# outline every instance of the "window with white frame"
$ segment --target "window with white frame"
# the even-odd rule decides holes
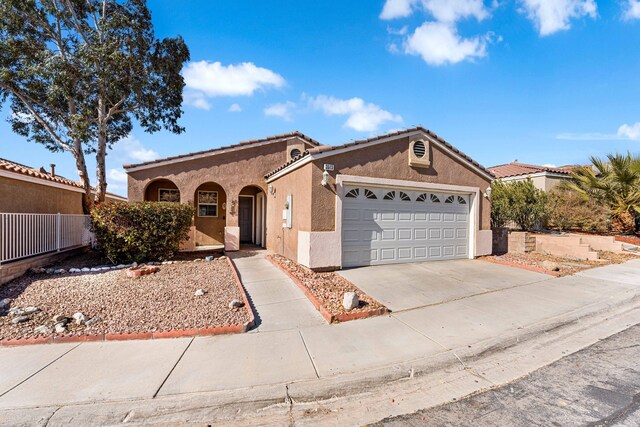
[[[218,209],[218,191],[198,191],[198,217],[217,217]]]
[[[180,193],[178,189],[168,189],[160,188],[158,191],[158,201],[163,202],[180,203]]]

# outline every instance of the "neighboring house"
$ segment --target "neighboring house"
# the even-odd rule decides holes
[[[183,249],[222,245],[228,250],[238,250],[241,243],[254,243],[315,269],[329,269],[365,265],[465,258],[491,253],[490,206],[485,194],[493,177],[489,171],[428,130],[418,127],[411,129],[334,147],[320,145],[312,139],[298,132],[250,141],[226,147],[133,165],[124,165],[129,176],[129,201],[160,200],[194,204],[196,211],[190,237]]]
[[[46,171],[42,168],[36,169],[4,159],[0,158],[0,213],[12,213],[83,214],[82,197],[84,191],[79,183],[55,174],[55,164],[50,171]],[[125,197],[109,193],[107,197],[107,201],[128,201]]]
[[[523,181],[530,178],[536,187],[544,191],[548,191],[560,183],[569,179],[571,171],[575,166],[550,167],[519,163],[517,162],[512,162],[507,164],[490,167],[487,169],[494,174],[496,178],[504,182]]]

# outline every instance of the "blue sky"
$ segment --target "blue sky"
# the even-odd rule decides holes
[[[561,165],[587,162],[589,155],[602,155],[614,151],[640,152],[640,2],[636,0],[444,0],[315,1],[293,0],[252,1],[192,0],[178,3],[156,0],[149,2],[157,37],[182,35],[191,50],[191,61],[183,71],[187,82],[182,123],[188,131],[178,136],[165,132],[146,134],[138,126],[127,140],[120,142],[108,157],[109,191],[127,194],[121,165],[215,147],[298,129],[325,144],[338,144],[420,124],[430,129],[487,167],[516,160],[528,163]],[[4,119],[9,115],[8,104],[0,114],[0,156],[36,167],[56,163],[58,173],[77,179],[73,160],[68,153],[52,154],[14,134]]]

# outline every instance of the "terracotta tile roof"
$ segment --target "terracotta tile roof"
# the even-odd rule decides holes
[[[512,162],[508,164],[499,165],[488,168],[497,178],[501,178],[532,174],[537,173],[546,172],[560,174],[569,175],[574,166],[552,167],[533,165],[516,162]]]
[[[77,187],[82,188],[79,183],[58,175],[54,176],[42,169],[37,169],[1,158],[0,159],[0,170],[3,170],[37,178],[44,180]]]
[[[337,150],[353,146],[366,144],[380,139],[403,135],[418,131],[423,132],[463,158],[481,170],[487,173],[488,175],[493,176],[490,170],[484,167],[467,155],[443,139],[433,132],[421,126],[411,128],[397,131],[376,136],[371,138],[350,142],[342,145],[332,146],[323,145],[310,149],[271,172],[264,176],[267,179],[285,168],[310,154],[314,154]]]
[[[313,139],[298,131],[272,136],[259,139],[248,140],[235,144],[202,151],[188,153],[180,155],[168,157],[146,162],[134,164],[125,164],[124,167],[126,169],[149,165],[162,162],[180,159],[188,157],[210,154],[215,154],[220,151],[243,147],[254,144],[288,138],[297,137],[302,139],[314,145],[319,146],[320,144]]]

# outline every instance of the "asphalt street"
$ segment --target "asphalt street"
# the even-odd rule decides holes
[[[396,426],[598,426],[640,426],[640,325],[636,325],[556,362],[512,383],[473,395],[459,401],[424,410],[408,415],[385,419],[374,425],[387,427]]]

